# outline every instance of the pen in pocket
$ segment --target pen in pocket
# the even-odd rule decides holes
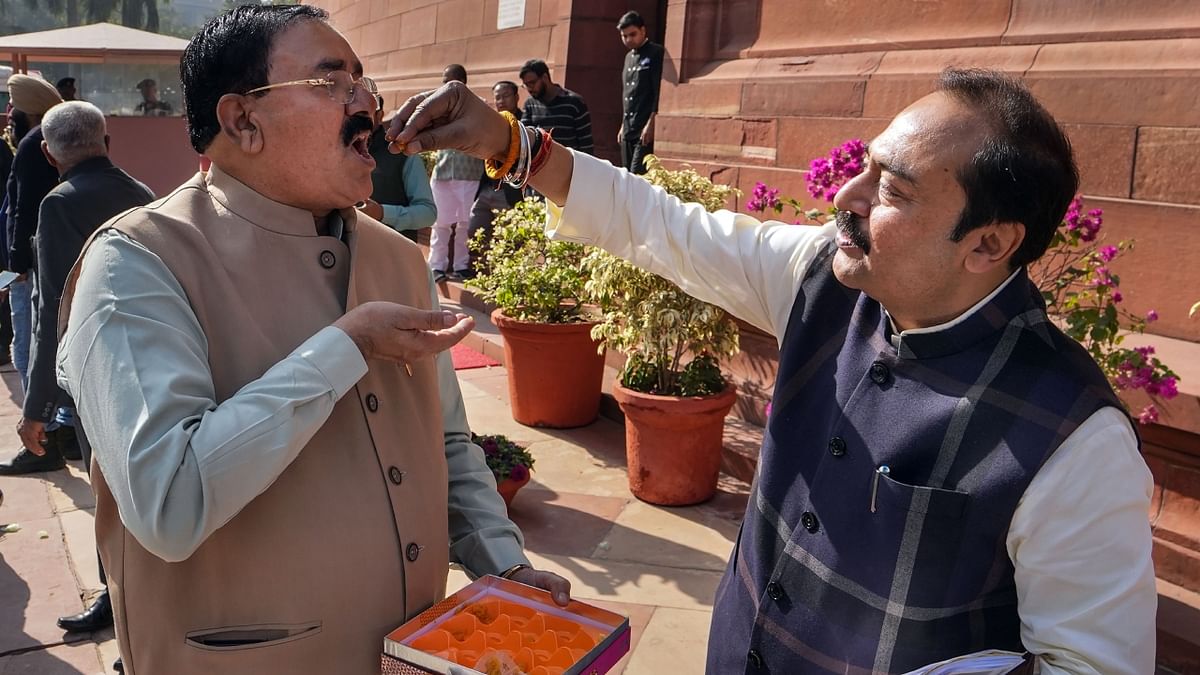
[[[875,471],[873,475],[870,504],[870,513],[876,513],[876,506],[879,480],[881,476],[887,476],[890,472],[890,468],[886,465],[880,465]]]

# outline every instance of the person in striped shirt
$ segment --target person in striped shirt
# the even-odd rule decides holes
[[[525,124],[539,127],[550,131],[555,141],[567,147],[589,154],[594,154],[590,113],[582,97],[553,82],[547,64],[538,58],[526,62],[520,70],[520,77],[530,96],[525,100],[521,122]]]

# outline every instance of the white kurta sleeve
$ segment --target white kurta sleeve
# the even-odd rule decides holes
[[[1037,474],[1025,492],[1012,519],[1006,546],[1014,565],[1024,647],[1040,657],[1043,674],[1139,675],[1154,672],[1157,597],[1151,553],[1151,532],[1148,517],[1153,478],[1140,454],[1129,420],[1116,408],[1104,408],[1091,416],[1071,434]]]
[[[85,255],[58,361],[58,382],[74,398],[85,430],[118,507],[123,524],[148,551],[170,562],[186,559],[213,533],[274,482],[331,414],[335,403],[368,371],[365,360],[349,336],[332,325],[318,332],[260,377],[217,406],[209,365],[206,339],[180,285],[157,255],[115,231],[99,236]]]
[[[519,529],[508,517],[504,502],[496,488],[496,482],[487,464],[482,450],[472,442],[464,402],[449,350],[438,354],[436,359],[441,407],[444,421],[445,450],[448,472],[448,498],[449,536],[452,560],[461,563],[472,577],[503,572],[516,564],[530,564],[523,551],[524,539]],[[439,306],[436,290],[432,290],[434,310]]]
[[[692,296],[716,305],[781,339],[795,298],[810,263],[835,234],[834,226],[789,225],[775,221],[761,222],[751,216],[725,211],[709,213],[697,204],[685,204],[640,177],[588,155],[573,152],[574,168],[566,205],[562,209],[549,202],[547,226],[550,237],[598,246],[647,270],[671,280]]]

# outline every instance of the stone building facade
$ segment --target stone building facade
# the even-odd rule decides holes
[[[410,93],[438,85],[444,64],[464,63],[481,95],[498,79],[514,79],[527,58],[545,58],[559,83],[583,95],[592,109],[597,154],[615,160],[622,55],[614,22],[627,8],[640,10],[668,52],[656,140],[658,154],[749,192],[761,180],[805,200],[804,173],[810,161],[849,138],[870,139],[910,102],[930,91],[939,72],[948,65],[994,68],[1023,77],[1069,132],[1080,163],[1083,193],[1089,208],[1103,208],[1108,240],[1134,239],[1137,246],[1114,265],[1132,313],[1155,309],[1160,317],[1146,338],[1182,377],[1180,396],[1164,407],[1161,423],[1140,430],[1157,486],[1151,519],[1156,535],[1155,559],[1161,584],[1160,647],[1165,661],[1186,672],[1200,672],[1200,432],[1200,319],[1187,316],[1200,294],[1200,1],[1182,0],[722,0],[322,0],[395,105]],[[745,418],[755,420],[773,383],[774,347],[771,339],[748,332],[734,369],[745,397],[739,409]],[[500,30],[497,20],[515,8],[521,25]]]

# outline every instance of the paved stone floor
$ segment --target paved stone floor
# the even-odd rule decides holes
[[[702,673],[713,594],[734,541],[748,493],[748,485],[723,476],[717,497],[703,505],[684,508],[659,508],[636,500],[627,489],[622,425],[603,418],[589,426],[572,430],[544,430],[525,427],[512,420],[507,402],[506,374],[502,367],[458,371],[471,426],[477,433],[502,433],[529,446],[537,461],[533,479],[515,498],[510,514],[524,531],[531,560],[572,580],[574,596],[630,617],[633,649],[614,674]],[[23,673],[42,675],[105,673],[118,654],[111,630],[93,635],[66,635],[54,625],[58,616],[79,612],[99,587],[94,554],[93,518],[95,501],[78,462],[67,470],[27,477],[0,477],[5,500],[0,510],[0,523],[19,523],[21,531],[0,537],[0,675]],[[13,430],[19,416],[16,374],[9,368],[1,374],[7,389],[0,388],[0,461],[17,453],[19,442]],[[468,581],[463,573],[452,571],[448,585],[452,591]]]

